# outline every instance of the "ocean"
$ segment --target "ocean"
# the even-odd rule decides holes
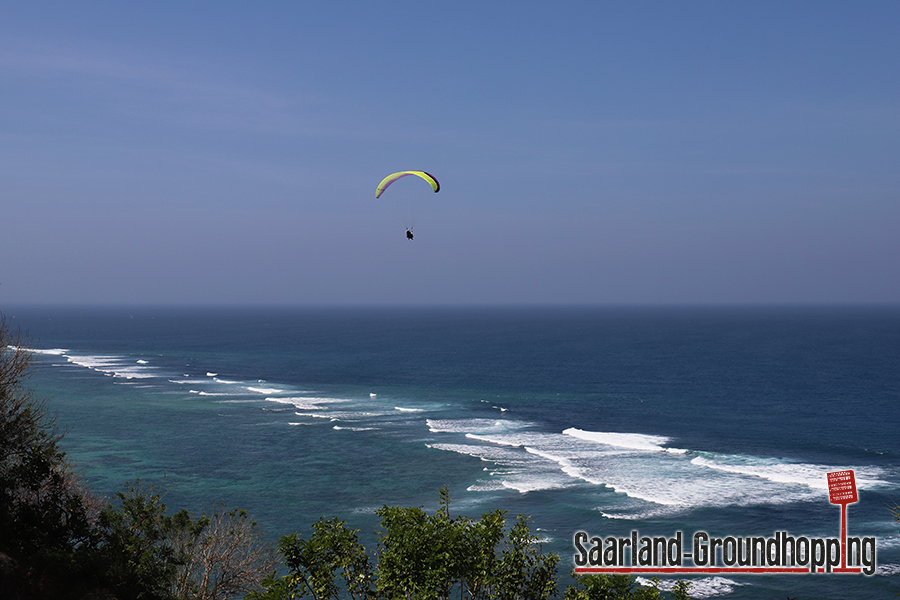
[[[443,485],[449,489],[452,513],[475,517],[497,508],[528,515],[545,551],[559,552],[561,581],[567,581],[575,560],[574,532],[605,537],[684,535],[686,546],[697,531],[721,537],[792,535],[814,538],[839,538],[841,507],[830,503],[826,473],[853,469],[860,500],[847,508],[848,534],[876,538],[875,575],[688,573],[694,598],[889,598],[900,590],[900,527],[886,508],[900,499],[900,307],[515,308],[133,308],[15,307],[3,310],[10,324],[30,336],[38,367],[28,382],[67,433],[61,444],[95,491],[110,496],[135,479],[159,486],[170,509],[207,510],[216,503],[248,510],[273,540],[294,530],[304,536],[319,517],[339,516],[374,549],[378,519],[374,511],[384,505],[421,506],[433,513]]]

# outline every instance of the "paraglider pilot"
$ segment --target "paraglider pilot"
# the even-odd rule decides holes
[[[411,229],[407,228],[406,232],[406,236],[408,240],[413,240],[414,238],[413,233]]]

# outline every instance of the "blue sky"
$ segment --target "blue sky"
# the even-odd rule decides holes
[[[140,304],[594,304],[899,303],[900,295],[900,4],[894,2],[452,2],[198,2],[17,2],[3,9],[0,31],[0,304],[45,303]],[[376,201],[373,190],[384,175],[406,168],[428,170],[442,182],[440,194],[424,193],[412,243],[405,240],[403,219],[387,194]]]

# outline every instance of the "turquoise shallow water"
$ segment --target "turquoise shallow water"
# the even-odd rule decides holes
[[[633,529],[658,537],[703,530],[719,536],[771,536],[777,531],[820,537],[837,537],[840,509],[828,503],[825,472],[853,468],[860,490],[860,502],[849,507],[850,535],[877,537],[879,570],[874,577],[835,575],[730,575],[697,577],[696,595],[729,598],[889,596],[900,588],[900,537],[884,505],[900,497],[900,310],[894,309],[134,309],[15,308],[5,316],[32,336],[40,367],[29,382],[69,431],[63,445],[96,489],[109,495],[137,477],[166,487],[169,506],[201,510],[216,501],[250,510],[273,538],[295,530],[304,533],[319,516],[340,516],[370,540],[378,524],[373,510],[385,504],[436,506],[440,486],[449,486],[453,510],[476,516],[496,507],[530,515],[546,546],[572,565],[574,531],[624,537]]]

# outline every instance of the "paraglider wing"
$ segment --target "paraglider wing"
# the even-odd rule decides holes
[[[433,176],[426,172],[422,171],[401,171],[390,175],[383,179],[376,188],[376,198],[380,197],[383,192],[394,182],[401,178],[412,175],[420,177],[429,183],[436,194],[440,189],[439,182]]]

